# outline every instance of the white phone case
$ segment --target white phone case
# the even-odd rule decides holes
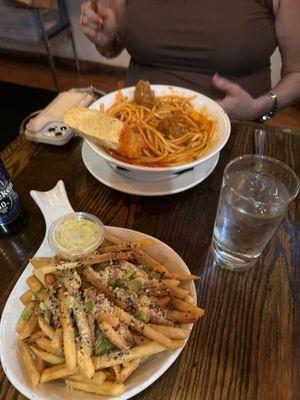
[[[61,93],[56,96],[49,105],[26,123],[26,128],[24,132],[27,139],[36,142],[57,145],[65,145],[74,135],[73,131],[66,126],[63,122],[63,117],[66,110],[73,107],[88,107],[96,98],[90,87],[86,89],[73,89]]]

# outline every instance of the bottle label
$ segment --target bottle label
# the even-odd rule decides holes
[[[14,188],[9,176],[6,171],[2,165],[0,165],[0,224],[6,224],[12,221],[17,217],[21,210],[21,203],[18,195]]]

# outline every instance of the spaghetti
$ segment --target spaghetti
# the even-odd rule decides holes
[[[101,110],[120,120],[136,133],[138,137],[143,143],[142,157],[138,160],[126,159],[111,149],[110,152],[113,156],[125,162],[155,167],[174,166],[191,162],[199,158],[211,145],[214,134],[216,122],[204,112],[195,111],[192,101],[193,97],[186,97],[174,94],[155,97],[154,105],[150,108],[136,103],[134,99],[130,101],[119,91],[116,96],[115,102],[110,108],[105,111],[103,105],[100,106]]]

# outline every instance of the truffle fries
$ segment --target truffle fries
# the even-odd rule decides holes
[[[108,234],[103,245],[87,258],[70,262],[62,260],[57,257],[32,259],[33,275],[27,279],[28,289],[20,298],[25,307],[16,326],[19,336],[18,347],[32,386],[55,380],[64,380],[67,388],[111,396],[118,396],[126,390],[126,380],[149,357],[166,350],[175,350],[183,345],[191,331],[181,324],[197,321],[205,312],[194,304],[191,294],[185,287],[181,287],[182,282],[198,278],[187,274],[174,274],[168,271],[166,267],[146,253],[145,249],[154,245],[153,239],[124,242]]]

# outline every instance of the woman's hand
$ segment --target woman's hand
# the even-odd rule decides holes
[[[117,22],[116,17],[114,11],[110,7],[105,5],[102,0],[98,0],[95,6],[95,2],[90,1],[86,1],[82,4],[81,9],[81,19],[80,19],[83,31],[90,41],[91,41],[100,49],[109,47],[113,42],[116,36],[117,30]]]
[[[257,118],[264,113],[260,109],[259,104],[256,99],[252,98],[247,92],[238,85],[234,83],[227,79],[223,78],[217,74],[215,74],[212,79],[212,83],[218,90],[222,91],[227,95],[221,100],[217,100],[218,104],[222,107],[229,116],[234,118],[246,120],[253,120]]]

